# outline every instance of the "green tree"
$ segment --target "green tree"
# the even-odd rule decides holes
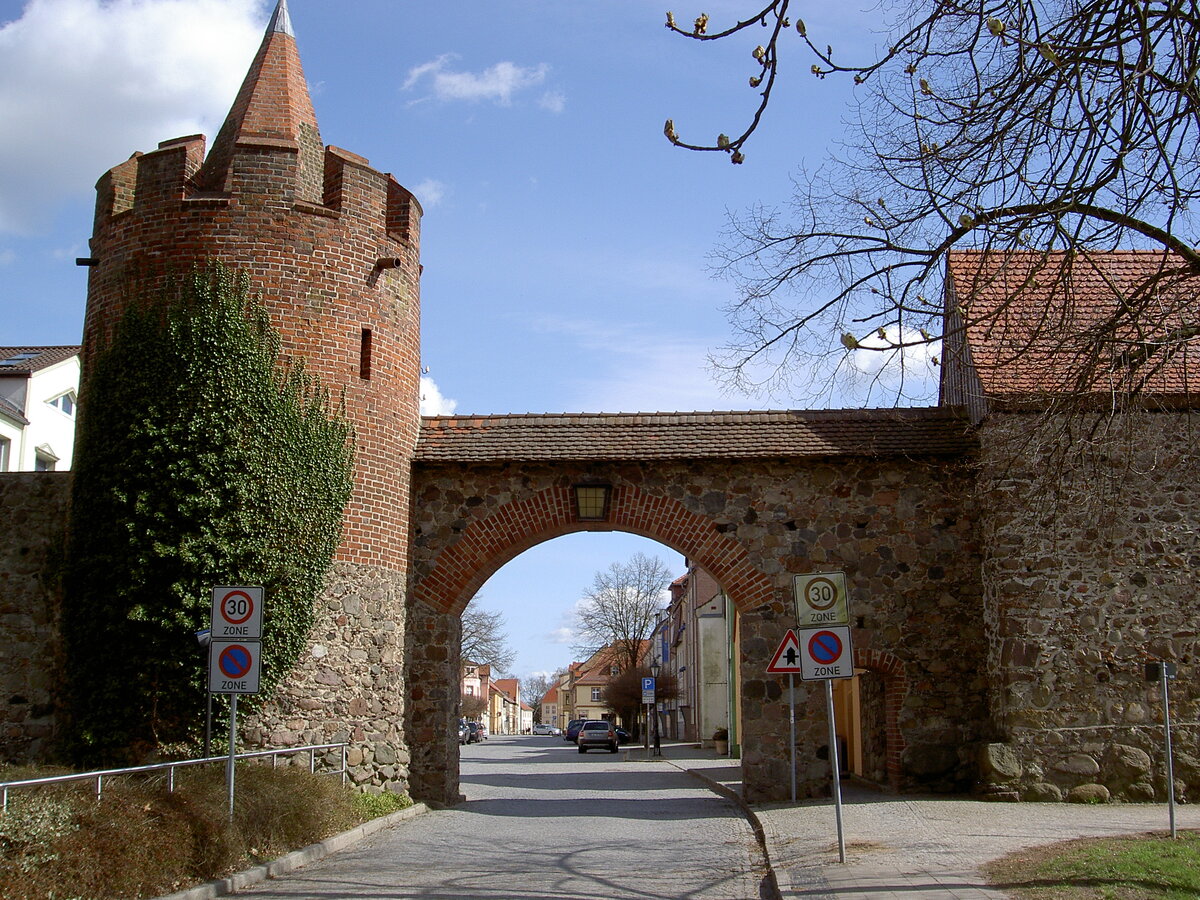
[[[749,4],[737,22],[666,18],[671,32],[696,42],[744,40],[752,110],[745,125],[699,143],[667,121],[666,138],[686,149],[725,153],[736,164],[744,161],[756,130],[776,109],[785,62],[812,74],[814,89],[835,78],[854,82],[847,136],[819,168],[799,173],[790,203],[769,203],[734,218],[718,258],[719,269],[739,286],[739,299],[728,309],[736,337],[718,364],[733,382],[786,394],[824,395],[869,349],[898,363],[905,354],[933,355],[947,328],[1004,328],[1008,308],[1028,293],[1032,312],[1012,339],[1077,363],[1078,384],[1064,386],[1064,395],[1088,395],[1099,385],[1130,397],[1151,386],[1160,367],[1194,349],[1200,330],[1193,313],[1200,260],[1193,241],[1200,190],[1200,89],[1200,13],[1195,0],[904,0],[879,7],[881,38],[864,35],[865,52],[834,46],[797,16],[801,7],[791,0]],[[947,260],[956,250],[1024,260],[1003,284],[1010,303],[977,311],[967,303],[999,277],[994,266],[981,266],[954,309],[944,310],[943,289]],[[1096,307],[1086,315],[1044,302],[1049,295],[1070,296],[1072,284],[1085,276],[1109,287],[1085,299]],[[1109,277],[1101,255],[1118,248],[1158,251],[1143,269]],[[1018,355],[1001,364],[1023,365]]]
[[[245,277],[215,265],[181,279],[162,296],[130,304],[107,345],[92,357],[82,390],[64,590],[63,631],[67,654],[73,754],[81,765],[137,761],[169,744],[194,743],[203,722],[207,665],[193,634],[209,624],[213,585],[258,584],[265,587],[260,696],[246,698],[250,705],[267,696],[295,664],[314,621],[314,605],[340,539],[342,514],[352,487],[353,436],[341,412],[331,410],[328,395],[297,363],[281,364],[278,339]]]

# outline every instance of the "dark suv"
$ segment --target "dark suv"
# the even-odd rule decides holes
[[[580,719],[576,719],[570,721],[563,733],[564,740],[568,742],[575,742],[581,727],[586,720]]]
[[[577,737],[578,751],[583,754],[589,749],[597,747],[607,747],[611,753],[617,753],[619,744],[615,727],[609,722],[601,720],[590,720],[583,723]]]

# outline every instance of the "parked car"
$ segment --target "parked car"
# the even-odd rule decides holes
[[[535,735],[551,735],[555,734],[557,730],[552,725],[545,723],[535,723],[532,732]]]
[[[480,740],[485,740],[488,738],[488,734],[486,724],[481,721],[478,725]]]
[[[590,749],[600,747],[607,747],[611,753],[618,753],[619,743],[616,730],[612,723],[601,720],[588,720],[583,723],[577,738],[578,752],[585,753]]]
[[[468,724],[465,720],[460,718],[457,723],[458,742],[460,745],[468,743],[470,736],[470,730]]]
[[[480,735],[480,724],[472,721],[467,723],[469,734],[467,743],[473,743],[478,742],[482,739]]]
[[[624,729],[620,727],[616,727],[615,730],[620,744],[628,744],[631,740],[631,735]]]
[[[579,719],[569,721],[563,734],[564,740],[568,742],[575,742],[581,727],[586,720]]]

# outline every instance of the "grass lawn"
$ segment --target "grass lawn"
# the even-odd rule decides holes
[[[1200,832],[1181,831],[1177,840],[1161,834],[1104,839],[1091,839],[1066,842],[1016,853],[990,864],[985,870],[993,885],[1022,900],[1096,900],[1193,900],[1200,897]]]

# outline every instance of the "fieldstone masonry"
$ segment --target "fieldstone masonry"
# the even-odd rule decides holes
[[[1065,443],[1063,421],[1039,424],[1030,416],[999,417],[984,424],[980,435],[985,451],[979,477],[985,609],[992,638],[988,651],[989,682],[996,733],[1012,746],[1014,760],[999,766],[991,754],[981,772],[987,791],[1031,799],[1110,796],[1133,800],[1165,797],[1161,685],[1144,682],[1144,663],[1159,659],[1177,662],[1182,676],[1171,684],[1178,795],[1200,800],[1200,770],[1196,758],[1200,727],[1200,695],[1195,688],[1200,652],[1200,609],[1194,575],[1200,565],[1200,460],[1196,454],[1197,412],[1142,412],[1099,421],[1098,432],[1079,422],[1075,429],[1096,434],[1095,443]]]
[[[0,508],[4,525],[0,532],[0,760],[33,760],[47,756],[51,750],[59,672],[58,603],[58,566],[63,544],[69,480],[67,473],[10,473],[0,476]]]

